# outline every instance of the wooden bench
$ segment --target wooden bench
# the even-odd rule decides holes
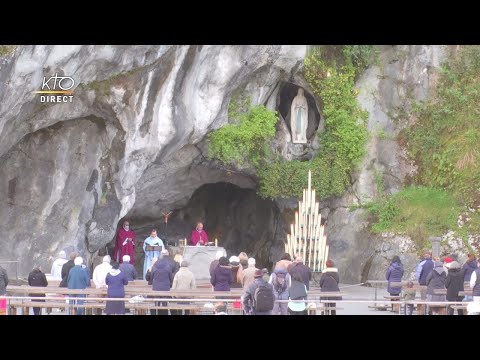
[[[400,301],[398,301],[402,298],[399,296],[384,296],[384,298],[391,301],[391,311],[396,313],[400,313],[401,305]]]
[[[74,304],[68,304],[64,302],[38,302],[30,301],[14,300],[9,302],[10,314],[13,315],[17,315],[17,308],[23,308],[22,315],[29,315],[31,307],[50,308],[48,307],[61,308],[71,308],[74,314],[76,313],[75,308],[86,308],[86,315],[91,315],[94,308],[95,309],[105,309],[106,304],[98,302],[94,303]],[[198,314],[202,309],[204,305],[192,305],[170,304],[166,306],[158,306],[152,303],[139,303],[135,304],[129,303],[125,303],[125,309],[133,309],[139,312],[137,314],[146,314],[146,310],[189,310],[193,314]]]
[[[332,315],[332,311],[342,310],[345,308],[339,307],[321,307],[316,309],[320,314],[321,315]]]
[[[435,315],[446,315],[448,306],[447,304],[443,305],[429,305],[430,311]]]
[[[383,311],[386,311],[388,307],[389,306],[385,304],[383,305],[372,305],[367,307],[375,310]]]
[[[461,304],[463,305],[450,305],[450,306],[453,310],[457,310],[457,315],[459,310],[463,310],[463,314],[467,314],[467,308],[468,304],[463,304],[465,305]]]

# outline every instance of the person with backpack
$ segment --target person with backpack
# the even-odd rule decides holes
[[[306,286],[303,281],[302,275],[298,272],[295,272],[292,277],[292,281],[291,285],[289,289],[289,300],[307,300],[307,290]],[[290,315],[305,315],[307,314],[305,302],[288,302],[288,308]]]
[[[275,298],[277,300],[288,300],[289,296],[288,290],[291,285],[291,276],[285,269],[279,269],[272,273],[269,282],[273,286]],[[275,302],[272,314],[275,315],[288,315],[288,303]]]
[[[275,299],[274,291],[272,285],[264,281],[263,274],[261,270],[257,269],[255,272],[254,277],[255,278],[254,283],[250,285],[243,298],[244,310],[246,314],[255,315],[271,315],[274,307]]]

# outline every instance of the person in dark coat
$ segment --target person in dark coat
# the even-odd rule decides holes
[[[427,288],[427,301],[438,302],[445,301],[446,296],[442,294],[436,294],[434,290],[441,289],[445,289],[445,283],[447,275],[442,262],[438,261],[434,261],[434,267],[433,271],[431,271],[426,280]],[[431,312],[429,309],[428,313],[430,314]]]
[[[2,267],[0,265],[0,296],[5,295],[6,295],[6,288],[8,284],[9,281],[8,276],[6,270]],[[6,299],[0,299],[0,315],[6,315],[7,311],[7,303]]]
[[[456,261],[450,262],[450,267],[445,282],[445,286],[447,290],[447,294],[446,297],[447,301],[456,301],[461,302],[464,297],[459,295],[459,291],[464,291],[464,271],[460,269],[460,264]],[[450,304],[448,311],[448,315],[454,315],[454,310]],[[458,315],[464,315],[463,309],[458,309]]]
[[[29,273],[28,280],[28,284],[29,286],[38,287],[46,287],[48,286],[48,282],[45,275],[41,270],[39,266],[37,266]],[[33,307],[34,316],[35,315],[41,315],[41,308],[39,307]],[[45,294],[29,294],[29,296],[34,297],[45,297]],[[31,300],[34,301],[41,301],[43,302],[45,300]]]
[[[462,269],[464,270],[464,282],[469,282],[472,274],[477,268],[477,261],[475,255],[471,254],[468,254],[468,259],[465,264],[464,264]]]
[[[246,314],[255,315],[272,315],[272,311],[274,306],[275,297],[274,296],[274,290],[272,285],[264,281],[263,274],[261,270],[257,269],[254,274],[255,281],[248,287],[243,298],[243,302],[244,310]],[[271,304],[271,310],[267,311],[256,311],[254,304],[255,291],[261,286],[267,287],[271,292],[272,303]]]
[[[231,256],[229,260],[229,265],[232,273],[233,283],[229,285],[232,288],[243,288],[242,281],[241,281],[243,277],[243,268],[241,264],[240,263],[240,259],[236,256]]]
[[[426,286],[426,280],[428,276],[433,269],[434,267],[434,263],[431,258],[431,254],[427,252],[423,255],[424,260],[419,263],[416,269],[416,277],[418,281],[420,286]],[[420,291],[421,299],[424,300],[426,299],[426,290],[422,288]]]
[[[326,261],[326,268],[322,270],[322,274],[320,280],[321,292],[340,292],[339,285],[339,279],[338,270],[335,266],[334,262],[330,259]],[[341,300],[343,297],[331,297],[323,298],[322,296],[321,300]],[[328,307],[334,307],[337,305],[334,303],[326,303],[325,306]],[[331,315],[336,315],[336,310],[330,310]]]
[[[217,251],[216,254],[215,260],[212,261],[210,265],[209,270],[210,276],[214,275],[213,274],[214,269],[218,266],[219,262],[219,259],[224,255],[223,251]]]
[[[312,272],[310,268],[306,265],[305,266],[304,261],[302,257],[296,257],[295,262],[294,262],[287,267],[287,269],[293,279],[294,274],[298,272],[303,280],[303,282],[305,285],[307,289],[308,292],[309,288],[309,284],[312,278]]]
[[[170,266],[172,270],[173,276],[177,273],[180,268],[180,264],[174,260],[170,254],[169,250],[165,249],[161,252],[162,257]]]
[[[108,287],[107,292],[107,298],[125,298],[125,287],[128,283],[128,280],[126,274],[119,270],[119,263],[113,260],[111,263],[112,269],[107,273],[106,277],[105,282]],[[125,301],[107,301],[105,312],[108,315],[121,315],[125,314]]]
[[[66,262],[62,267],[61,273],[62,279],[59,285],[59,287],[67,287],[68,285],[68,276],[71,269],[75,266],[74,261],[74,259],[79,255],[75,252],[71,252],[69,256],[69,261]]]
[[[289,300],[302,300],[306,300],[308,291],[299,272],[295,272],[292,277],[292,281],[291,285],[289,289]],[[306,304],[305,302],[293,302],[289,301],[288,304],[288,310],[290,315],[307,315]]]
[[[6,295],[6,288],[7,286],[9,281],[8,276],[6,270],[2,267],[0,265],[0,295]]]
[[[152,290],[157,291],[170,291],[173,283],[173,278],[174,278],[172,266],[169,257],[162,257],[154,264],[151,276],[152,278]],[[152,315],[168,315],[168,310],[158,310],[156,313],[154,309],[151,312]],[[166,302],[157,302],[155,306],[166,306],[169,304]]]
[[[210,281],[214,288],[214,291],[230,291],[230,287],[234,281],[232,272],[227,258],[222,256],[219,260],[219,265],[214,269],[213,274]]]
[[[124,273],[128,281],[134,281],[138,275],[136,268],[131,264],[130,263],[130,256],[128,255],[124,255],[122,259],[123,261],[119,266],[119,270],[123,273]]]
[[[401,287],[392,287],[391,284],[393,282],[401,282],[403,277],[404,271],[403,264],[398,256],[394,256],[390,265],[386,273],[386,280],[388,280],[388,286],[387,290],[391,296],[399,296],[401,291]]]
[[[68,288],[71,289],[84,289],[91,286],[90,279],[86,270],[83,266],[83,257],[76,257],[74,261],[75,266],[69,271],[67,280]],[[85,300],[81,300],[87,296],[83,294],[73,294],[69,296],[79,298],[80,300],[73,300],[73,304],[83,305]],[[85,311],[85,308],[76,308],[77,312],[77,315],[84,315]]]

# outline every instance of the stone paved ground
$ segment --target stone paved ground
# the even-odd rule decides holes
[[[339,310],[338,313],[340,315],[399,315],[390,311],[381,311],[367,308],[371,305],[372,307],[373,303],[344,303],[338,306],[344,308],[344,310]],[[359,300],[371,300],[375,299],[375,288],[371,287],[359,286],[353,286],[345,284],[340,284],[341,291],[347,294],[344,298],[344,300],[354,299]],[[385,288],[378,288],[377,291],[377,300],[384,300],[383,296],[387,296],[389,295]]]

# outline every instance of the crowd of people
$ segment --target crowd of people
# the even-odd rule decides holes
[[[275,265],[270,275],[267,268],[260,269],[256,267],[256,260],[243,252],[227,259],[223,251],[218,251],[215,259],[210,265],[210,282],[214,292],[229,291],[233,288],[243,289],[243,295],[238,304],[247,315],[290,315],[306,314],[306,302],[293,300],[306,300],[312,278],[312,272],[299,255],[292,261],[290,254],[284,254]],[[51,268],[52,279],[61,281],[59,286],[71,289],[85,289],[91,286],[91,280],[96,289],[107,288],[107,298],[125,298],[125,285],[139,277],[134,264],[134,258],[136,236],[126,220],[118,233],[113,258],[105,254],[93,268],[93,274],[85,264],[82,257],[77,252],[70,252],[68,260],[65,251],[60,251]],[[144,241],[143,248],[145,253],[144,272],[143,277],[154,291],[191,290],[196,288],[195,276],[180,254],[173,254],[170,249],[165,248],[162,240],[158,237],[156,229],[152,229],[150,236]],[[338,291],[339,276],[332,260],[328,260],[320,281],[322,291]],[[208,236],[204,229],[202,223],[198,223],[191,236],[191,245],[199,246],[208,244]],[[28,280],[30,286],[49,286],[46,277],[39,267],[35,267],[30,274]],[[105,314],[125,314],[126,310],[124,301],[112,301],[106,301]],[[0,267],[0,296],[5,290],[8,279],[5,271]],[[215,313],[222,314],[228,313],[224,304],[217,304]],[[75,295],[74,305],[82,305],[85,300],[83,295]],[[151,315],[168,314],[168,310],[150,310]],[[75,313],[81,315],[85,313],[85,308],[77,307]],[[181,314],[181,310],[170,310],[170,314]],[[166,306],[167,302],[156,302],[156,306]],[[41,314],[40,308],[34,308],[34,314]],[[274,300],[288,300],[281,303]],[[182,313],[189,314],[188,309]]]
[[[468,254],[468,259],[462,267],[457,260],[457,255],[446,256],[442,260],[438,257],[432,259],[432,253],[426,252],[416,268],[415,276],[420,286],[420,295],[421,299],[433,302],[442,302],[447,301],[451,302],[472,301],[470,300],[480,301],[480,273],[479,264],[476,258],[473,254]],[[399,256],[394,256],[386,273],[386,278],[388,281],[388,291],[391,296],[396,297],[401,297],[405,300],[414,300],[416,295],[416,290],[412,281],[408,282],[406,287],[402,293],[402,287],[390,285],[402,281],[404,274],[404,268]],[[464,283],[469,283],[473,297],[460,295],[464,290]],[[405,315],[413,315],[414,304],[407,304],[405,311]],[[448,315],[454,315],[454,307],[448,306]],[[432,309],[427,306],[427,313],[432,315]],[[456,310],[460,316],[465,312],[461,309]],[[446,294],[441,294],[436,290],[446,290]]]
[[[306,301],[312,278],[312,271],[304,262],[302,256],[296,256],[293,261],[290,254],[285,253],[274,266],[270,274],[267,268],[257,268],[256,260],[244,252],[227,258],[223,251],[218,251],[209,268],[211,285],[214,292],[225,292],[235,288],[244,289],[240,305],[246,315],[297,315],[306,314]],[[70,253],[68,260],[65,251],[60,251],[51,268],[52,279],[60,281],[60,287],[71,289],[84,289],[91,286],[91,280],[97,289],[106,288],[108,298],[125,298],[125,285],[139,277],[135,265],[135,247],[136,235],[126,220],[117,235],[113,259],[108,255],[103,256],[91,274],[82,257],[75,252]],[[480,300],[480,269],[476,257],[472,254],[468,254],[468,259],[463,266],[459,264],[455,255],[432,259],[431,253],[425,253],[422,260],[416,268],[416,279],[421,287],[420,291],[421,299],[429,301],[461,301],[465,298],[458,293],[464,291],[464,282],[469,282],[472,289],[474,300]],[[156,229],[152,229],[150,235],[143,244],[145,255],[143,277],[154,291],[191,290],[196,288],[195,276],[180,254],[173,254],[158,236]],[[387,290],[392,297],[414,300],[417,292],[412,282],[408,282],[405,288],[392,284],[401,282],[404,276],[404,267],[399,256],[394,256],[386,272],[388,283]],[[319,284],[321,292],[340,292],[338,271],[333,261],[329,258],[320,278]],[[199,246],[208,245],[208,236],[202,223],[198,223],[190,238],[190,245]],[[39,266],[35,266],[28,277],[28,285],[43,287],[48,286],[48,281]],[[126,310],[124,301],[107,301],[105,314],[124,314]],[[8,278],[6,271],[0,267],[0,295],[5,295]],[[335,300],[341,300],[340,296],[325,298],[330,301],[326,306],[335,307]],[[71,295],[76,298],[74,304],[83,304],[85,295]],[[405,314],[413,315],[414,305],[409,303],[405,308]],[[151,310],[152,315],[169,313],[165,310]],[[220,304],[218,314],[225,313],[224,304]],[[446,296],[435,291],[440,289],[446,289]],[[33,310],[36,315],[42,314],[38,306]],[[156,306],[166,306],[167,302],[158,302]],[[183,311],[171,310],[170,314],[179,314]],[[81,315],[86,310],[78,308],[77,314]],[[449,306],[448,313],[453,315],[454,309]],[[44,295],[30,294],[38,298]],[[335,315],[335,309],[330,312]],[[463,314],[461,308],[458,313]]]

